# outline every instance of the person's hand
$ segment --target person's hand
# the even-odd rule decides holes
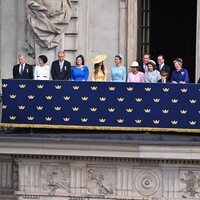
[[[181,84],[185,84],[187,82],[183,81],[178,82]]]
[[[172,83],[177,84],[177,82],[176,81],[172,81]]]

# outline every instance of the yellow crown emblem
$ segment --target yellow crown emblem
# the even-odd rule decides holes
[[[142,102],[143,99],[141,98],[137,98],[135,99],[137,103],[138,101],[138,103]]]
[[[109,108],[108,111],[111,112],[115,112],[115,108]]]
[[[196,125],[196,121],[191,121],[189,122],[191,126],[192,124],[193,126]]]
[[[106,119],[102,119],[104,118],[100,119],[99,120],[100,123],[105,123],[106,121]]]
[[[4,109],[7,109],[7,105],[3,105],[2,108],[2,109],[6,110]]]
[[[46,96],[47,101],[48,100],[52,100],[53,97],[51,96]]]
[[[37,85],[38,90],[39,89],[43,89],[44,87],[44,85]]]
[[[30,116],[31,117],[27,117],[28,121],[33,121],[34,119],[34,117]]]
[[[176,120],[172,121],[171,120],[172,125],[177,125],[178,123],[178,121],[174,121]]]
[[[134,88],[132,87],[127,87],[127,91],[131,92],[131,90],[132,92]]]
[[[55,85],[55,89],[58,90],[59,90],[63,87],[60,85]]]
[[[95,91],[99,88],[97,86],[93,86],[92,85],[91,90]]]
[[[96,112],[97,110],[97,108],[90,108],[90,109],[92,112]]]
[[[110,92],[111,91],[114,91],[115,89],[115,87],[109,87]]]
[[[9,85],[8,84],[4,84],[6,83],[2,84],[2,87],[5,88]]]
[[[136,125],[137,124],[141,124],[142,122],[142,120],[138,119],[139,120],[135,120]]]
[[[35,97],[36,96],[30,95],[28,97],[29,100],[33,100]]]
[[[159,124],[160,122],[160,120],[153,120],[154,125],[155,124]]]
[[[101,97],[100,100],[101,101],[103,102],[106,101],[106,97]]]
[[[73,107],[72,110],[76,112],[79,110],[79,107]]]
[[[168,114],[169,112],[169,110],[165,109],[166,110],[162,110],[162,111],[164,114]]]
[[[37,106],[37,108],[36,106],[37,110],[41,111],[42,109],[43,111],[43,106]]]
[[[73,86],[74,91],[75,90],[79,90],[79,86]]]
[[[160,101],[160,99],[156,98],[157,99],[153,99],[155,103],[159,103]]]
[[[82,97],[83,102],[84,101],[87,101],[88,99],[88,97]]]
[[[25,108],[25,106],[18,106],[18,107],[20,110],[24,110]]]
[[[123,123],[124,121],[124,119],[117,119],[118,124],[119,123]]]
[[[49,122],[52,121],[52,117],[45,117],[45,120]]]
[[[194,126],[194,124],[195,126],[197,122],[195,121],[190,121],[190,125]]]
[[[88,118],[83,118],[80,120],[84,123],[88,122]]]
[[[188,90],[189,89],[183,88],[181,90],[182,93],[186,93]]]
[[[170,89],[168,88],[163,88],[164,93],[165,92],[169,92]]]
[[[22,84],[21,85],[20,83],[19,88],[24,89],[26,88],[26,85]]]
[[[56,111],[60,111],[61,109],[61,107],[54,107],[54,108]]]
[[[129,109],[131,108],[127,109],[126,108],[127,113],[132,113],[133,111],[133,109]]]
[[[65,101],[69,101],[70,99],[70,97],[69,96],[65,96],[64,99]]]
[[[145,113],[150,113],[151,111],[151,109],[144,109]]]
[[[172,101],[171,99],[172,103],[178,103],[178,99],[172,99]]]
[[[192,99],[190,101],[191,104],[195,104],[196,102],[196,100]]]
[[[187,110],[180,110],[180,113],[183,114],[187,114]]]
[[[16,95],[10,95],[11,100],[12,99],[15,99],[16,97]]]
[[[149,92],[153,89],[148,87],[146,88],[145,89],[146,92]]]
[[[16,120],[16,116],[9,116],[10,120]]]
[[[123,102],[124,100],[124,98],[117,98],[118,102]]]
[[[64,123],[65,122],[69,122],[70,120],[70,118],[63,118]]]

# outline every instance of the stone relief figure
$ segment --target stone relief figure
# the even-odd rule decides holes
[[[28,52],[30,55],[34,55],[35,47],[35,41],[38,40],[38,44],[42,47],[47,49],[51,49],[57,47],[61,41],[62,35],[65,31],[70,21],[72,13],[71,5],[70,0],[27,0],[27,19],[28,21],[26,29],[27,36]]]
[[[186,185],[181,191],[181,192],[185,193],[181,196],[186,199],[191,198],[200,197],[200,177],[197,177],[194,172],[190,171],[189,170],[186,174],[185,172],[185,178],[182,178],[181,181],[183,183]]]

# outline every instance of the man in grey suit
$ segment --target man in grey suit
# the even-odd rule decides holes
[[[71,64],[70,62],[65,60],[65,53],[62,51],[61,50],[58,54],[58,60],[52,62],[51,69],[51,75],[53,80],[69,80],[71,75]]]

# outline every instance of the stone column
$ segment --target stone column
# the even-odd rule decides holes
[[[196,40],[196,82],[199,79],[200,75],[200,12],[199,14],[200,6],[200,0],[197,0],[197,25]]]
[[[128,67],[131,63],[133,61],[137,59],[137,0],[128,0],[128,31],[127,48],[127,65]]]

